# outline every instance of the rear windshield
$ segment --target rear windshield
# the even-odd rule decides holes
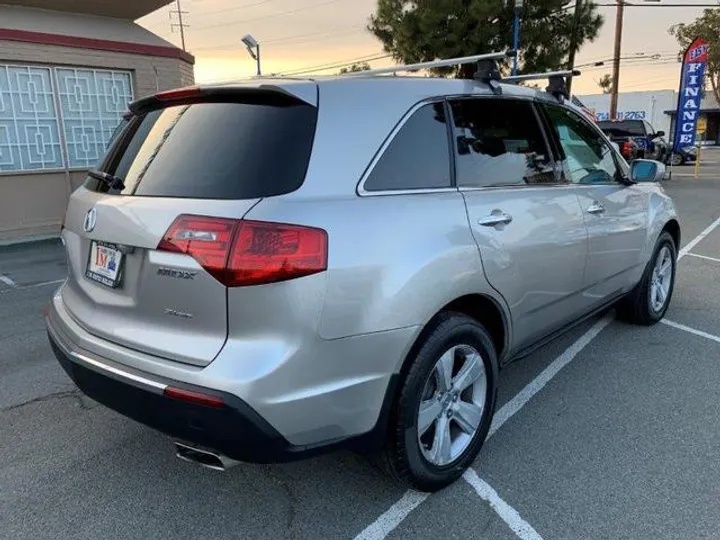
[[[110,189],[107,183],[89,177],[85,185],[89,190],[123,195],[212,199],[247,199],[285,194],[298,189],[303,183],[311,153],[317,116],[316,108],[305,104],[275,105],[232,103],[198,103],[168,107],[134,118],[112,146],[102,170],[121,179],[125,186],[123,190]]]
[[[602,131],[611,135],[612,136],[643,136],[646,134],[644,129],[643,122],[638,120],[632,120],[628,121],[622,121],[616,122],[606,121],[598,122],[598,126]]]

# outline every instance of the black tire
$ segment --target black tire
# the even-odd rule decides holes
[[[631,323],[648,326],[658,323],[664,316],[670,304],[674,288],[677,264],[677,252],[674,240],[668,232],[663,232],[658,239],[651,258],[646,267],[640,281],[627,297],[622,300],[618,307],[618,315],[624,320]],[[670,288],[662,308],[658,310],[654,309],[650,298],[653,272],[659,252],[665,247],[669,248],[672,262]]]
[[[668,163],[672,165],[673,166],[681,166],[685,164],[685,160],[683,156],[680,154],[673,153],[668,160]]]
[[[399,387],[384,446],[377,460],[382,469],[395,480],[421,491],[432,492],[443,488],[457,480],[476,458],[486,438],[494,414],[497,396],[498,360],[492,340],[485,328],[472,318],[458,313],[448,312],[438,316],[413,349],[406,374]],[[475,434],[464,451],[447,465],[440,467],[429,462],[423,455],[418,438],[417,425],[419,407],[426,383],[441,355],[455,345],[470,345],[479,353],[483,361],[487,383],[486,398],[482,418]]]

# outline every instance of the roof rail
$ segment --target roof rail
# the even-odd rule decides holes
[[[567,77],[578,76],[582,73],[578,70],[562,70],[564,71],[559,71],[539,73],[527,74],[505,77],[501,81],[507,83],[523,82],[524,81],[548,79],[556,77]]]
[[[400,72],[415,71],[425,69],[430,69],[460,65],[473,63],[488,60],[499,60],[513,57],[514,53],[511,51],[495,52],[478,55],[431,61],[405,65],[401,65],[384,68],[380,68],[357,72],[352,72],[344,74],[343,76],[364,76],[373,75],[394,74]]]

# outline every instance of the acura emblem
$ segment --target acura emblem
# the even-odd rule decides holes
[[[88,211],[84,219],[84,223],[83,225],[85,232],[89,233],[93,231],[96,225],[97,215],[96,207],[95,209],[94,207]]]

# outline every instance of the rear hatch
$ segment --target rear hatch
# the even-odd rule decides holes
[[[62,290],[63,301],[72,317],[92,334],[133,349],[193,365],[207,365],[220,351],[227,337],[227,289],[223,275],[238,222],[261,198],[293,192],[303,183],[312,148],[317,116],[316,104],[278,87],[222,87],[174,91],[144,99],[130,106],[134,114],[120,134],[116,136],[102,164],[71,197],[63,233],[68,253],[70,273],[68,283]],[[313,96],[309,82],[300,94]]]

